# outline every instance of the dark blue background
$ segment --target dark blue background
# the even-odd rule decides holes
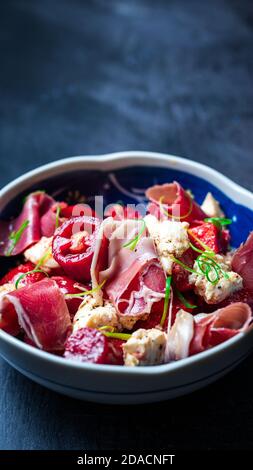
[[[25,171],[48,161],[76,154],[97,154],[116,150],[143,149],[167,152],[189,157],[213,166],[244,186],[253,189],[253,109],[252,73],[253,69],[253,9],[251,0],[135,0],[61,0],[9,0],[0,4],[0,48],[1,60],[0,83],[0,185],[4,184]],[[253,407],[252,356],[236,370],[217,383],[195,394],[169,402],[135,407],[112,407],[79,402],[58,395],[30,382],[0,360],[0,448],[5,449],[148,449],[162,447],[173,450],[180,448],[252,448],[253,430]]]

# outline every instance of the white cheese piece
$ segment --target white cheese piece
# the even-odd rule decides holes
[[[25,258],[29,261],[36,265],[38,264],[43,257],[48,251],[49,255],[45,259],[40,268],[47,272],[53,269],[59,268],[59,264],[55,260],[52,255],[52,243],[53,237],[43,237],[36,244],[27,249],[24,253]]]
[[[96,300],[92,295],[88,295],[79,307],[78,311],[75,315],[73,322],[73,330],[75,331],[81,328],[87,327],[94,328],[98,329],[104,326],[110,326],[116,328],[119,332],[122,328],[119,322],[116,310],[112,304],[106,300],[103,306],[97,304]]]
[[[173,256],[177,257],[181,257],[186,250],[190,247],[188,233],[189,224],[186,222],[179,222],[171,220],[166,220],[160,221],[153,215],[149,214],[144,218],[149,234],[154,241],[156,248],[158,254],[162,265],[167,274],[171,274],[173,262]]]
[[[211,192],[208,192],[201,206],[201,208],[205,213],[209,217],[223,217],[225,216],[224,213],[221,208],[219,203],[213,196]]]
[[[160,364],[164,362],[165,346],[166,348],[167,337],[166,333],[158,329],[153,328],[148,330],[142,329],[136,330],[123,346],[124,362],[126,366],[143,366]]]
[[[221,302],[235,292],[242,289],[243,285],[243,280],[240,275],[230,270],[229,262],[228,264],[222,255],[217,255],[212,259],[220,265],[221,270],[218,271],[219,278],[217,283],[213,283],[208,280],[204,273],[201,272],[199,268],[198,263],[195,261],[193,269],[198,273],[192,273],[189,277],[190,283],[194,285],[195,293],[203,297],[205,301],[209,304],[215,304]],[[210,277],[212,277],[212,272],[210,272]],[[224,271],[227,276],[224,276]]]

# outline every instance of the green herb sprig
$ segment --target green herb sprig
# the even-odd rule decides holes
[[[168,310],[169,302],[170,298],[171,288],[172,276],[168,276],[166,280],[165,296],[164,303],[163,313],[161,318],[160,325],[162,328],[165,322]]]
[[[21,274],[18,278],[15,283],[15,288],[18,289],[18,285],[22,279],[26,277],[28,275],[36,273],[40,273],[38,272],[45,274],[48,278],[49,276],[49,274],[44,271],[43,270],[38,268],[37,270],[35,267],[35,269],[28,271],[25,273]]]
[[[119,339],[125,341],[127,341],[132,335],[130,334],[118,332],[115,328],[109,325],[105,325],[107,326],[100,327],[99,330],[100,331],[106,336],[112,338]]]
[[[207,252],[211,255],[215,256],[215,253],[211,250],[209,246],[204,243],[194,234],[192,232],[189,228],[188,230],[188,234],[203,248],[205,252]],[[191,248],[196,251],[198,251],[198,247],[197,249],[193,244],[190,243]]]
[[[214,285],[218,283],[220,277],[220,273],[228,280],[229,276],[222,268],[219,263],[214,260],[215,254],[213,251],[208,248],[208,251],[203,251],[195,247],[190,241],[190,246],[192,249],[200,254],[196,259],[196,261],[199,271],[196,270],[188,266],[184,263],[173,256],[173,261],[179,265],[187,271],[194,274],[199,275],[204,274],[207,280]]]
[[[146,228],[146,224],[144,219],[137,219],[135,220],[140,220],[142,223],[143,224],[142,227],[137,235],[131,240],[123,245],[123,248],[128,248],[133,251],[136,247],[141,238],[141,237],[144,232]]]
[[[9,236],[9,241],[10,239],[11,244],[9,248],[6,253],[6,256],[10,256],[25,230],[28,226],[29,224],[29,220],[25,220],[21,225],[17,231],[13,231]]]
[[[204,222],[211,223],[217,227],[218,229],[222,230],[222,228],[233,223],[232,219],[227,218],[223,217],[209,217],[211,218],[206,218],[205,217]]]
[[[171,257],[173,262],[174,262],[190,273],[199,274],[196,270],[190,267],[184,263],[180,260],[176,258],[173,256]]]
[[[56,230],[59,226],[59,221],[61,209],[60,205],[58,205],[56,211],[55,227]]]
[[[102,288],[107,280],[108,279],[104,279],[103,282],[96,287],[90,290],[83,291],[79,293],[67,294],[65,294],[65,298],[69,298],[69,299],[73,298],[84,297],[84,296],[92,294],[102,289]]]
[[[206,277],[208,281],[214,285],[217,284],[220,278],[220,273],[222,274],[224,278],[228,279],[229,277],[227,273],[221,268],[220,264],[215,261],[215,260],[211,258],[205,253],[202,253],[196,260],[199,269]]]
[[[194,309],[198,307],[197,305],[193,305],[189,303],[180,291],[174,286],[173,288],[178,298],[185,307],[189,309]]]

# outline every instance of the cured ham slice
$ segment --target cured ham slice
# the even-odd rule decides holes
[[[244,244],[243,244],[236,250],[231,263],[233,271],[237,272],[243,278],[243,282],[244,286],[249,292],[253,294],[253,233],[252,231]]]
[[[39,191],[30,194],[27,198],[20,214],[17,218],[9,222],[0,220],[0,256],[12,255],[18,255],[31,245],[39,241],[41,237],[45,232],[49,233],[45,222],[43,225],[43,229],[42,231],[41,222],[45,214],[50,210],[51,206],[55,203],[54,199],[43,192]],[[28,224],[24,229],[17,243],[12,248],[12,241],[10,237],[13,232],[17,232],[26,221]],[[51,233],[52,228],[50,230]]]
[[[60,226],[68,219],[79,216],[94,217],[98,218],[94,210],[92,210],[90,206],[86,204],[81,204],[69,205],[64,202],[53,202],[48,209],[41,218],[41,232],[43,236],[50,237],[55,233],[56,225]],[[57,217],[57,211],[59,212]]]
[[[66,203],[62,202],[58,203],[52,200],[51,203],[48,208],[43,214],[41,218],[41,232],[42,236],[49,237],[50,237],[54,234],[56,227],[56,225],[61,225],[66,219],[62,216],[62,212],[68,207]],[[56,224],[57,220],[57,211],[59,207],[59,211],[58,224]]]
[[[134,330],[141,328],[152,329],[150,328],[155,328],[159,326],[162,318],[164,306],[164,298],[158,302],[153,304],[151,312],[147,319],[137,321],[134,326]],[[192,308],[188,307],[188,308],[179,300],[175,294],[173,294],[173,289],[171,289],[170,300],[166,318],[164,322],[163,329],[166,332],[168,328],[168,321],[170,316],[170,321],[171,325],[170,326],[174,324],[176,318],[178,313],[182,309],[187,312],[192,313]],[[184,296],[189,305],[194,305],[196,302],[196,298],[192,292],[188,292]]]
[[[59,204],[61,208],[60,215],[61,217],[67,219],[75,217],[85,216],[88,217],[100,218],[98,214],[87,204],[82,203],[78,203],[73,205],[69,205],[63,202]]]
[[[131,219],[137,219],[142,218],[142,216],[139,211],[135,209],[134,205],[128,204],[130,205],[124,206],[123,206],[119,204],[113,204],[109,206],[108,206],[105,211],[105,217],[111,217],[116,220]]]
[[[11,305],[14,307],[18,318],[18,322],[30,340],[33,341],[38,348],[49,351],[63,351],[66,340],[72,329],[71,324],[70,315],[63,295],[55,281],[48,279],[44,279],[32,285],[7,293],[3,300],[3,311]]]
[[[54,276],[50,278],[55,281],[61,291],[64,295],[69,294],[77,294],[83,291],[88,290],[89,290],[89,286],[87,285],[80,284],[77,282],[66,276]],[[65,298],[71,318],[71,320],[74,316],[83,300],[82,298],[74,297],[72,298]]]
[[[161,185],[155,185],[147,189],[146,196],[150,202],[148,205],[148,211],[159,219],[169,217],[166,215],[173,216],[177,220],[191,222],[195,220],[203,220],[206,216],[206,215],[201,208],[182,187],[177,181],[172,183],[168,183]]]
[[[139,220],[130,220],[116,221],[109,217],[102,225],[99,238],[100,242],[97,247],[97,251],[94,255],[93,262],[91,268],[91,273],[93,288],[98,286],[101,282],[105,281],[104,291],[110,300],[114,305],[120,317],[121,324],[126,328],[131,329],[136,321],[141,318],[148,316],[151,311],[153,304],[164,298],[165,284],[165,275],[159,263],[152,240],[143,233],[134,249],[130,249],[127,245],[131,239],[134,239],[141,231],[143,227],[143,221]],[[101,258],[102,242],[106,234],[108,240],[107,255],[103,257],[107,264],[102,271]]]
[[[210,348],[223,342],[241,332],[245,331],[249,326],[252,320],[252,312],[250,307],[245,303],[237,302],[210,314],[199,314],[194,317],[194,335],[190,347],[190,355],[195,354]]]
[[[227,298],[220,304],[218,306],[219,308],[223,308],[233,303],[240,302],[247,303],[252,309],[253,307],[253,289],[251,292],[244,288],[240,290],[235,292]],[[209,310],[205,310],[206,313]],[[205,306],[206,309],[206,305],[208,307],[207,303]]]

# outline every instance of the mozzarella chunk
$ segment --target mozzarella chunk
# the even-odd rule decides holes
[[[53,269],[59,268],[59,264],[55,260],[52,255],[52,241],[53,237],[43,237],[36,244],[27,249],[24,253],[26,260],[30,261],[34,264],[37,265],[48,252],[48,255],[43,262],[40,267],[47,272]]]
[[[235,292],[242,289],[243,285],[243,280],[240,275],[230,270],[230,264],[221,255],[217,255],[212,259],[219,264],[221,268],[218,272],[219,278],[217,283],[209,282],[204,273],[201,272],[196,261],[193,268],[198,273],[192,273],[189,277],[190,283],[194,285],[194,289],[196,294],[201,296],[209,304],[215,304],[221,302]],[[223,272],[226,272],[227,276],[225,278]]]
[[[167,337],[166,333],[158,329],[153,328],[148,330],[142,329],[136,330],[123,346],[124,362],[126,366],[143,366],[160,364],[164,362],[165,346],[166,348]]]
[[[162,265],[165,271],[169,274],[171,274],[173,262],[173,255],[176,257],[181,257],[186,250],[190,247],[188,233],[187,231],[189,226],[188,222],[179,222],[171,220],[166,220],[160,221],[153,215],[149,214],[144,218],[149,234],[154,241]]]
[[[117,313],[115,308],[109,301],[105,301],[103,306],[97,304],[96,299],[89,295],[80,306],[74,318],[73,323],[73,330],[75,331],[81,328],[88,327],[97,329],[106,326],[110,326],[119,330],[123,329],[119,323]]]
[[[219,203],[213,196],[211,192],[208,192],[201,206],[201,209],[210,217],[224,217],[224,213],[221,208]]]

